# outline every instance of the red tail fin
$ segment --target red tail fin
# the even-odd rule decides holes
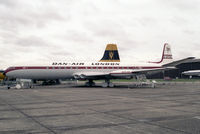
[[[160,63],[165,64],[172,62],[173,60],[172,56],[171,49],[170,45],[167,43],[165,43],[164,46],[161,60],[158,62],[148,62],[151,63],[162,64]]]

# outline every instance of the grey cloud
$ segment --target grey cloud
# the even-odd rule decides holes
[[[74,30],[72,31],[73,30],[68,30],[66,34],[60,37],[64,39],[64,40],[73,41],[71,42],[86,43],[90,43],[94,42],[92,38],[88,36],[88,34],[87,33]]]
[[[200,42],[194,42],[196,43],[191,43],[191,49],[194,50],[199,50],[200,44]]]
[[[166,4],[170,11],[171,8],[175,8],[185,12],[186,11],[199,9],[200,1],[198,0],[167,0],[169,1],[163,0],[157,0],[157,2],[159,2],[161,4],[166,6]]]
[[[188,24],[189,23],[188,20],[183,17],[177,16],[175,16],[171,18],[171,22],[177,25],[178,26],[184,26]]]
[[[29,48],[32,47],[32,48],[37,47],[54,47],[54,46],[44,39],[40,37],[34,36],[23,37],[13,36],[1,36],[5,38],[2,39],[3,43],[4,46],[8,46],[12,48],[14,47],[18,47],[16,48],[20,49],[24,48],[26,52],[26,48],[29,47]]]
[[[10,60],[14,60],[16,56],[17,57],[20,57],[22,55],[30,54],[34,55],[36,53],[42,52],[42,48],[44,51],[50,47],[53,47],[49,45],[48,42],[47,42],[40,38],[35,36],[29,36],[31,37],[23,38],[11,38],[6,39],[6,42],[3,42],[3,46],[0,47],[2,51],[1,52],[1,58],[9,61]],[[8,41],[9,39],[9,43]]]
[[[81,14],[84,14],[82,15],[87,16],[93,14],[95,15],[100,11],[98,7],[93,3],[95,1],[88,1],[90,2],[86,1],[84,2],[82,2],[82,3],[85,8],[83,8],[79,9]]]
[[[17,46],[26,47],[48,47],[49,46],[48,42],[47,42],[43,39],[39,37],[35,36],[28,36],[30,37],[20,38],[13,44],[16,44]]]
[[[69,15],[67,18],[68,19],[66,19],[59,14],[55,12],[57,11],[48,11],[46,12],[41,13],[43,12],[34,13],[34,12],[28,14],[27,16],[30,16],[26,19],[30,19],[29,24],[33,24],[31,23],[35,24],[38,28],[40,28],[44,27],[52,21],[65,21],[70,19]]]
[[[19,30],[21,29],[19,28],[30,27],[35,27],[35,26],[39,28],[44,27],[52,21],[65,21],[69,19],[69,15],[62,16],[57,10],[56,7],[47,6],[46,3],[40,3],[45,5],[45,7],[41,6],[42,7],[35,7],[29,3],[22,1],[21,4],[19,4],[16,6],[12,8],[9,8],[9,6],[5,7],[1,7],[0,5],[0,27],[1,29],[15,32]],[[16,4],[15,3],[17,2],[13,1],[8,3],[10,3]]]
[[[33,26],[35,25],[39,27],[40,29],[43,25],[43,27],[51,21],[55,20],[58,21],[62,21],[65,19],[62,16],[54,12],[50,11],[42,13],[43,12],[38,13],[32,12],[23,13],[17,12],[19,13],[13,13],[16,11],[10,11],[4,14],[2,13],[0,13],[1,21],[0,19],[1,28],[5,29],[5,28],[9,30],[15,30],[17,28],[27,26]]]
[[[184,33],[188,35],[193,35],[197,32],[193,30],[185,29],[187,30],[183,30]]]
[[[14,0],[1,0],[0,3],[0,7],[2,5],[6,7],[11,7],[9,8],[14,7],[15,7],[17,2],[17,0],[15,0],[15,2],[12,1]]]
[[[190,52],[185,50],[183,51],[184,50],[177,52],[175,56],[180,58],[180,59],[192,56],[194,55],[190,53],[192,52]]]
[[[1,42],[4,46],[0,46],[3,51],[0,59],[5,58],[13,61],[17,61],[16,56],[21,57],[21,60],[27,56],[31,56],[32,59],[37,58],[51,60],[54,56],[56,60],[59,56],[63,60],[70,55],[80,57],[94,57],[98,55],[98,60],[102,56],[106,43],[117,43],[122,57],[139,57],[144,58],[151,53],[158,53],[159,57],[160,51],[155,44],[168,40],[171,42],[176,39],[176,44],[182,46],[180,51],[183,51],[184,46],[194,41],[197,42],[191,49],[190,53],[197,53],[199,45],[198,42],[198,27],[199,18],[195,16],[198,12],[199,2],[195,0],[188,1],[184,0],[172,0],[168,1],[164,0],[136,1],[111,0],[102,2],[101,0],[96,1],[88,0],[73,1],[71,0],[61,0],[57,1],[53,0],[36,0],[32,1],[24,0],[0,0],[0,36]],[[179,57],[184,54],[180,52]]]
[[[139,23],[144,26],[152,26],[150,27],[157,25],[157,20],[153,18],[149,17],[145,17],[141,18],[136,18],[136,21],[137,19]]]
[[[1,16],[0,23],[0,28],[3,30],[15,32],[15,33],[19,31],[17,30],[21,30],[17,28],[21,27],[19,26],[29,25],[27,24],[32,24],[31,19],[26,17],[26,16],[17,15],[8,13],[6,14],[4,14],[0,13],[0,18]]]
[[[173,1],[172,5],[176,6],[178,9],[185,10],[194,10],[199,8],[199,6],[200,2],[197,0],[176,0],[174,1]]]
[[[120,47],[120,51],[125,52],[126,52],[133,50],[129,48],[139,48],[137,47],[141,44],[137,41],[132,39],[125,39],[121,41],[120,44],[119,49]]]
[[[124,29],[124,26],[119,23],[121,22],[115,22],[112,20],[102,20],[98,23],[92,23],[87,21],[85,24],[86,28],[93,34],[93,36],[101,40],[101,39],[103,40],[108,39],[112,41],[116,41],[117,44],[118,42],[121,46],[122,51],[128,49],[133,46],[134,46],[134,48],[138,47],[139,43],[133,38],[133,35],[130,35],[127,30],[128,29]],[[112,42],[110,43],[114,43],[116,42]],[[123,48],[122,46],[124,46],[124,50]]]
[[[12,48],[17,44],[15,44],[19,38],[19,37],[16,36],[10,33],[0,33],[1,40],[2,42],[2,46],[7,47],[5,48],[9,47]]]
[[[63,51],[65,50],[61,51],[57,51],[51,52],[51,55],[56,56],[54,55],[58,56],[62,56],[65,57],[71,55],[71,53],[67,51]]]
[[[11,49],[6,48],[2,48],[1,51],[1,59],[6,60],[12,57],[16,56],[16,53],[12,52]]]
[[[107,38],[111,37],[116,38],[120,38],[127,35],[127,32],[124,30],[122,25],[118,23],[113,21],[114,20],[110,20],[104,19],[105,20],[101,20],[97,23],[93,23],[89,21],[86,21],[84,24],[87,29],[91,32],[92,32],[94,36],[105,37],[103,38],[109,37]]]

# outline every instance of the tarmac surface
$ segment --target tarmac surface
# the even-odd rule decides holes
[[[111,88],[105,88],[97,87],[93,88],[68,86],[64,85],[56,86],[44,86],[36,87],[33,89],[12,89],[8,90],[0,87],[0,134],[24,134],[22,133],[28,134],[37,133],[42,134],[46,133],[59,134],[134,134],[200,134],[200,84],[179,84],[177,85],[160,85],[156,88],[129,88],[125,87]]]

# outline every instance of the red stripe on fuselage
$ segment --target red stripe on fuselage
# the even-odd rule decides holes
[[[5,69],[5,73],[6,73],[17,70],[27,70],[31,69],[29,70],[34,69],[46,69],[44,70],[48,69],[46,70],[51,69],[51,70],[56,69],[91,69],[89,70],[94,69],[155,69],[160,68],[162,67],[148,66],[116,66],[118,67],[114,66],[116,67],[106,66],[108,67],[102,66],[86,66],[82,67],[78,66],[61,66],[63,67],[57,66],[54,67],[50,66],[43,67],[39,66],[24,66],[20,67],[11,67],[6,70]]]

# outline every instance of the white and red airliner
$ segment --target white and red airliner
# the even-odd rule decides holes
[[[61,62],[55,62],[51,64],[53,65],[47,66],[16,66],[10,67],[6,69],[4,74],[9,78],[30,79],[35,80],[68,79],[78,79],[76,80],[82,79],[87,80],[89,81],[85,84],[92,87],[94,84],[93,80],[97,80],[102,79],[106,81],[101,85],[104,87],[112,87],[113,85],[114,84],[110,83],[110,79],[130,78],[139,75],[148,73],[148,72],[164,70],[172,67],[166,66],[173,61],[170,45],[166,43],[164,45],[161,61],[157,62],[151,62],[143,64],[139,64],[137,65],[133,63],[123,63],[119,62],[119,57],[118,53],[117,48],[116,46],[112,44],[108,45],[105,51],[103,58],[98,62],[87,63],[83,62],[77,62],[71,63],[66,62],[59,63]]]

